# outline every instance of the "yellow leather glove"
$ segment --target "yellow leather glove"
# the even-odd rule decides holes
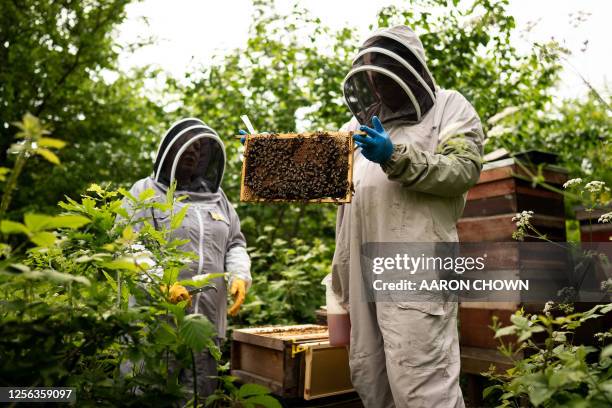
[[[234,303],[228,311],[228,315],[235,316],[238,312],[245,299],[246,293],[246,282],[242,279],[236,278],[232,281],[230,289],[230,293],[234,298]]]
[[[169,301],[174,304],[178,303],[184,300],[188,300],[188,306],[192,306],[192,298],[187,289],[183,286],[175,282],[170,288]],[[164,293],[166,293],[166,286],[161,284],[161,288]]]

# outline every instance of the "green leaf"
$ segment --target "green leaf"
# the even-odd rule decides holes
[[[138,199],[140,201],[145,201],[155,196],[155,191],[151,188],[147,188],[139,194]]]
[[[48,161],[52,163],[57,165],[60,164],[60,161],[56,154],[49,150],[45,148],[40,147],[34,150],[34,152],[39,155],[46,159]]]
[[[42,214],[29,213],[24,215],[24,220],[25,224],[31,232],[35,232],[47,229],[49,225],[55,217]]]
[[[162,281],[165,283],[170,285],[176,282],[180,272],[180,268],[175,267],[164,268]]]
[[[208,342],[215,334],[215,329],[211,322],[207,318],[202,315],[196,314],[190,314],[185,317],[181,323],[179,333],[182,340],[185,344],[196,352],[201,352],[206,347]]]
[[[527,328],[529,323],[528,319],[521,315],[515,314],[514,314],[510,316],[510,318],[511,322],[516,326],[523,329]]]
[[[38,246],[41,247],[49,247],[55,244],[56,238],[55,234],[48,232],[42,231],[34,234],[30,236],[30,240]]]
[[[245,384],[240,387],[238,392],[238,396],[242,398],[246,398],[251,396],[264,395],[269,394],[270,390],[266,387],[258,384]]]
[[[139,269],[132,258],[122,257],[109,262],[105,262],[101,264],[103,267],[114,270],[121,270],[138,271]]]
[[[206,347],[207,349],[215,360],[220,361],[222,357],[221,350],[213,340],[212,338],[207,341],[207,345]]]
[[[134,231],[132,226],[131,225],[127,225],[122,232],[122,237],[123,239],[128,241],[132,241],[137,238],[137,234]]]
[[[612,311],[612,303],[608,303],[601,308],[600,312],[603,314],[605,314],[611,311]]]
[[[123,188],[119,188],[117,191],[122,195],[127,198],[131,201],[133,202],[137,202],[138,201],[136,197],[132,195],[129,191]]]
[[[262,406],[266,408],[282,408],[282,406],[278,400],[273,397],[269,395],[259,395],[248,398],[245,402],[250,404]]]
[[[162,345],[166,345],[170,346],[176,344],[177,340],[177,334],[173,327],[172,327],[166,323],[162,323],[159,327],[155,334],[155,338],[157,343]]]
[[[549,399],[554,394],[555,390],[550,389],[541,387],[533,387],[529,392],[529,396],[530,400],[536,407]]]
[[[186,286],[192,286],[198,288],[206,285],[212,280],[220,277],[224,277],[226,275],[223,273],[210,273],[212,274],[207,274],[203,277],[199,279],[195,279],[181,280],[177,282],[181,285]]]
[[[118,287],[117,284],[117,283],[114,278],[111,277],[106,271],[102,271],[112,289],[116,292]]]
[[[30,233],[29,229],[23,224],[18,222],[7,220],[2,220],[0,223],[0,231],[4,234],[16,234],[21,233],[29,235]]]
[[[96,183],[92,183],[87,189],[88,192],[93,192],[99,194],[97,195],[102,195],[104,191],[103,190],[101,186]]]
[[[174,304],[166,302],[163,302],[159,305],[166,309],[175,316],[177,321],[181,324],[184,318],[185,314],[185,309],[184,307],[177,304]]]
[[[608,345],[602,350],[600,357],[600,361],[602,361],[612,356],[612,344]]]
[[[78,276],[66,273],[59,272],[54,270],[46,269],[44,270],[37,270],[23,273],[23,276],[28,279],[41,280],[48,280],[60,283],[75,282],[90,286],[90,280],[83,276]]]
[[[26,225],[32,232],[60,228],[69,228],[74,229],[79,228],[91,222],[90,218],[80,215],[68,215],[50,216],[42,214],[29,213],[24,216],[24,221]]]
[[[517,329],[515,326],[508,326],[497,330],[494,337],[496,338],[508,335],[516,334],[515,333]]]
[[[62,215],[54,217],[50,221],[46,229],[54,228],[62,228],[77,229],[91,222],[89,218],[79,215]]]
[[[483,398],[485,398],[485,399],[495,390],[501,389],[503,388],[499,385],[494,385],[485,388],[482,393]]]
[[[47,147],[59,149],[63,148],[66,144],[66,142],[62,140],[48,137],[42,137],[37,140],[38,145],[45,147]]]
[[[173,230],[179,228],[182,223],[187,211],[188,207],[189,206],[183,206],[177,213],[173,214],[170,225],[170,228]]]
[[[9,174],[11,170],[8,168],[4,167],[0,167],[0,182],[2,182],[6,180],[6,175]]]

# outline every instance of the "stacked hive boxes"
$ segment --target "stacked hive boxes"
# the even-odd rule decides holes
[[[549,239],[555,241],[566,241],[564,203],[563,194],[531,182],[532,176],[537,175],[554,188],[561,189],[563,184],[567,179],[567,173],[564,169],[551,165],[541,165],[538,171],[537,163],[524,164],[523,159],[508,158],[485,164],[478,183],[469,191],[463,215],[458,224],[459,238],[461,242],[505,242],[509,243],[496,247],[503,252],[495,255],[499,266],[493,274],[499,274],[503,271],[504,278],[511,276],[520,277],[522,266],[533,261],[524,250],[519,248],[512,236],[516,229],[516,223],[511,219],[523,211],[533,211],[532,225]],[[463,302],[460,307],[460,335],[462,346],[489,349],[495,349],[498,344],[490,327],[493,315],[497,316],[503,324],[508,324],[510,315],[522,305],[520,298],[515,301],[495,302]],[[469,354],[470,350],[466,348],[463,352]],[[557,267],[551,264],[543,267]],[[527,237],[526,241],[536,239]]]

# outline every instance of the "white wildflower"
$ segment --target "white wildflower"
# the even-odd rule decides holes
[[[154,268],[157,264],[152,253],[140,242],[137,242],[131,245],[129,249],[130,249],[129,253],[133,259],[134,263],[140,267],[147,270]]]
[[[551,313],[550,313],[553,308],[554,304],[554,302],[552,301],[547,301],[543,309],[543,313],[547,315],[548,316],[550,316]]]
[[[605,182],[599,181],[591,181],[585,185],[585,190],[589,191],[591,193],[600,193],[600,192],[609,190],[609,188],[605,186]]]
[[[612,223],[612,212],[609,212],[604,214],[598,219],[599,224],[600,223]]]
[[[583,180],[580,178],[575,178],[569,180],[563,184],[563,188],[567,189],[577,185],[579,185],[581,184]]]
[[[136,242],[130,246],[130,248],[133,252],[134,253],[145,251],[146,251],[146,249],[144,245],[142,243]]]
[[[516,222],[516,226],[519,228],[523,228],[529,225],[530,223],[530,219],[534,217],[533,216],[534,212],[532,211],[522,211],[521,213],[517,213],[512,219],[512,221]]]

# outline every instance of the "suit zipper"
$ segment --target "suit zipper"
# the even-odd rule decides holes
[[[204,225],[201,213],[199,208],[196,208],[196,215],[198,220],[199,230],[198,253],[198,275],[202,274],[203,264],[203,247],[204,229]],[[200,295],[201,297],[201,292],[196,295],[196,299],[194,312],[198,314]]]

